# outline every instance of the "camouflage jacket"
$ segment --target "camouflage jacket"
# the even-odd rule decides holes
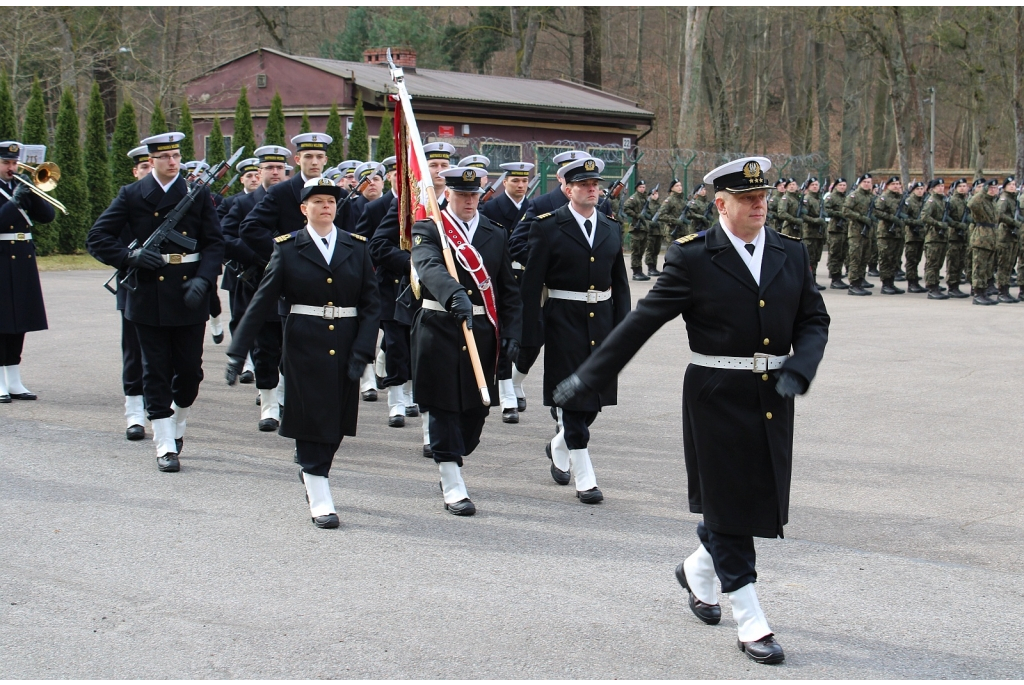
[[[874,205],[874,215],[877,222],[876,227],[879,238],[893,238],[897,236],[900,222],[897,218],[897,211],[902,199],[901,194],[886,190],[876,201]]]
[[[949,233],[947,225],[941,221],[945,212],[945,196],[932,192],[925,198],[921,211],[921,220],[923,225],[927,230],[925,234],[925,243],[944,243],[948,241]]]
[[[687,210],[694,233],[709,229],[714,222],[714,209],[708,212],[709,203],[706,197],[702,197],[698,195],[694,197]]]
[[[684,211],[687,201],[683,194],[670,192],[669,195],[662,204],[660,210],[659,223],[661,224],[663,235],[668,235],[676,231],[681,235],[685,235],[691,232],[680,218]]]
[[[996,250],[996,235],[995,231],[997,214],[994,198],[990,197],[982,188],[968,202],[971,218],[970,247],[979,249]]]
[[[954,192],[951,197],[948,217],[947,222],[950,228],[949,237],[950,242],[961,242],[967,240],[967,233],[970,222],[970,214],[967,208],[967,201],[964,195]]]
[[[802,232],[802,238],[806,240],[811,239],[819,239],[823,237],[825,233],[825,219],[820,216],[820,197],[818,193],[812,193],[808,191],[802,199],[803,206],[802,217],[803,221]]]
[[[871,190],[864,190],[859,187],[853,191],[847,194],[843,209],[844,216],[848,220],[850,235],[855,231],[860,234],[862,227],[873,228],[869,218],[875,198]]]
[[[906,216],[905,223],[905,238],[906,242],[922,242],[924,239],[924,224],[920,217],[926,197],[918,197],[912,192],[907,198],[904,212]]]
[[[826,195],[825,204],[825,211],[828,218],[828,232],[833,233],[838,233],[845,232],[847,223],[844,211],[844,205],[846,198],[845,194],[832,191]]]
[[[1017,210],[1017,199],[1015,194],[1003,191],[999,196],[996,202],[996,209],[998,225],[997,235],[999,240],[1003,242],[1015,242],[1017,239],[1018,230],[1021,226],[1021,222],[1014,219],[1014,216]]]
[[[774,229],[779,230],[777,211],[778,213],[778,203],[783,194],[781,194],[776,191],[772,191],[768,201],[766,223],[766,225]]]
[[[799,226],[803,224],[803,219],[797,217],[802,203],[802,198],[795,192],[788,192],[780,198],[777,209],[777,215],[778,219],[777,224],[781,226],[781,230],[788,230],[792,233],[799,232]]]
[[[647,202],[648,194],[646,193],[636,192],[623,204],[622,213],[629,218],[633,231],[644,231],[648,230],[649,221],[657,211],[658,202],[654,200]],[[647,209],[643,218],[640,214],[644,207],[645,203],[647,203]]]

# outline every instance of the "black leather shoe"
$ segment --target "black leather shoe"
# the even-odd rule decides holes
[[[502,409],[502,419],[503,423],[514,424],[519,424],[519,415],[517,409],[513,408],[507,409]]]
[[[329,514],[310,518],[316,527],[324,529],[331,529],[338,528],[340,524],[339,518],[336,513],[331,513]]]
[[[433,450],[429,444],[423,444],[423,457],[426,458],[433,459]]]
[[[662,272],[658,270],[655,268],[649,268],[647,273],[651,278],[661,275]]]
[[[524,412],[526,409],[527,403],[525,398],[517,398],[517,412]],[[1022,293],[1022,299],[1024,299],[1024,293]]]
[[[816,282],[814,284],[815,288],[819,291],[822,291],[826,289],[826,287]]]
[[[557,423],[558,420],[557,415],[557,411],[556,407],[552,406],[551,408],[550,406],[550,413],[552,420],[553,420]]]
[[[406,407],[405,412],[405,417],[416,417],[420,416],[420,412],[418,404],[414,404]]]
[[[652,279],[648,276],[641,272],[634,272],[632,275],[632,280],[637,281],[648,281]]]
[[[405,416],[401,415],[397,415],[389,417],[388,422],[388,427],[405,427]]]
[[[255,404],[257,405],[255,406],[261,406],[261,397],[258,395],[257,395]]]
[[[3,394],[5,395],[0,395],[0,404],[12,403],[12,399],[10,395],[8,394]]]
[[[222,333],[219,335],[213,335],[212,338],[213,342],[218,345],[222,343],[224,339],[224,334]]]
[[[470,499],[467,498],[451,504],[445,502],[445,509],[450,513],[457,516],[471,516],[475,514],[476,510],[475,506]]]
[[[14,400],[20,400],[33,401],[38,399],[36,394],[29,392],[24,393],[10,393],[10,397]]]
[[[840,278],[833,278],[829,287],[832,289],[847,289],[851,286]]]
[[[279,426],[279,420],[272,418],[268,418],[262,419],[258,422],[258,429],[262,432],[272,432],[277,430]]]
[[[696,617],[708,625],[717,625],[721,619],[721,608],[719,604],[710,605],[703,602],[696,598],[688,586],[685,575],[684,564],[680,563],[675,570],[676,577],[681,586],[687,591],[689,598],[689,607]]]
[[[863,288],[860,284],[851,284],[847,290],[848,295],[859,296],[868,296],[872,295],[872,292]]]
[[[603,501],[603,494],[596,486],[586,491],[576,491],[576,496],[582,503],[589,504],[596,504]]]
[[[378,394],[376,389],[370,389],[361,393],[362,400],[368,402],[376,402],[378,398]]]
[[[552,456],[550,442],[545,447],[546,456],[551,462],[550,469],[553,480],[558,484],[563,486],[568,485],[571,479],[571,473],[568,471],[563,471],[554,466]]]
[[[130,441],[136,441],[145,439],[145,431],[144,426],[136,424],[127,428],[126,433],[126,439]]]
[[[167,453],[166,454],[157,458],[158,469],[163,472],[176,472],[180,471],[180,465],[177,453]]]
[[[183,438],[176,438],[175,441],[177,455],[181,453],[183,449]]]
[[[239,375],[238,382],[242,384],[250,384],[254,383],[254,373],[249,370],[245,370]]]
[[[737,644],[741,652],[743,652],[752,660],[761,664],[774,664],[783,663],[785,656],[782,647],[774,638],[774,634],[770,634],[758,640],[749,642],[743,642],[738,640]]]

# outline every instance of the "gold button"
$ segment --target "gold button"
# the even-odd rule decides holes
[[[159,212],[155,212],[154,215],[156,217],[160,216],[159,215]]]
[[[590,285],[590,290],[594,290],[595,288],[595,286],[594,285]]]
[[[182,281],[186,281],[188,277],[186,276],[188,275],[184,276],[183,277]]]
[[[768,343],[770,342],[768,338],[765,338],[762,344],[766,346],[770,344]]]
[[[328,301],[327,306],[333,306],[333,302],[329,302]]]
[[[182,235],[186,236],[188,235],[187,231],[182,231]]]
[[[467,290],[467,295],[472,295],[473,291],[471,290]]]
[[[159,276],[158,279],[160,282],[164,281],[164,276]]]
[[[594,312],[590,312],[589,314],[590,318],[594,318],[595,315]]]
[[[759,305],[762,309],[765,305],[765,301],[764,300],[760,300],[759,303]]]
[[[771,412],[767,412],[766,415],[766,419],[771,420],[772,418],[772,414]]]
[[[399,284],[399,280],[397,278],[394,282],[395,284]]]
[[[333,282],[332,278],[328,277],[326,280],[327,283],[329,284],[333,283]]]
[[[761,377],[763,381],[767,381],[769,378],[768,374],[762,374],[762,377]]]
[[[595,346],[596,344],[596,342],[592,340],[591,342],[591,346]]]
[[[331,349],[330,351],[329,349],[329,354],[332,356],[336,355],[335,354],[335,350]],[[770,419],[770,414],[769,417]]]
[[[592,263],[595,262],[595,258],[592,256],[591,255],[590,260]]]
[[[333,325],[329,325],[329,330],[332,331],[334,330],[334,325],[332,324]]]
[[[462,349],[463,352],[467,351],[467,347],[465,346],[463,346]]]

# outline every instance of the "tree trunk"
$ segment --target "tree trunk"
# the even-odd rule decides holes
[[[825,41],[821,40],[821,36],[816,36],[814,43],[815,88],[817,104],[818,134],[818,152],[825,158],[827,166],[831,169],[830,148],[830,125],[829,118],[830,100],[827,88],[827,55]],[[823,5],[818,8],[818,23],[820,27],[824,26],[827,19],[827,7]],[[825,32],[825,28],[818,28],[820,32]]]
[[[864,57],[847,43],[845,47],[842,123],[840,161],[840,174],[852,182],[857,173],[858,161],[856,155],[859,144],[861,99],[862,91]]]
[[[598,6],[583,6],[583,13],[584,28],[583,45],[584,54],[583,59],[583,80],[585,85],[598,89],[602,89],[602,47],[603,43],[602,30],[602,8]]]
[[[922,153],[922,161],[923,177],[926,181],[934,177],[930,153],[930,119],[926,117],[924,104],[918,84],[916,73],[917,69],[909,52],[903,13],[899,7],[894,7],[893,10],[898,49],[907,72],[907,80],[909,87],[909,97],[915,106]],[[909,120],[906,127],[909,131]],[[906,113],[908,120],[910,112]]]
[[[793,22],[785,8],[781,24],[781,44],[786,46],[787,54],[782,61],[783,89],[784,96],[783,109],[790,139],[791,154],[801,154],[797,151],[798,117],[799,107],[798,103],[797,80],[793,67],[795,60],[792,56],[793,36]]]
[[[710,11],[709,7],[692,7],[687,7],[685,34],[685,58],[680,99],[679,122],[676,138],[676,148],[693,148],[699,125],[697,107],[699,100],[699,86],[701,77],[702,57],[704,33]]]
[[[635,56],[634,86],[642,90],[643,78],[643,73],[642,68],[644,45],[643,40],[643,31],[644,9],[642,6],[637,7],[637,42]]]
[[[1014,117],[1016,152],[1015,177],[1019,179],[1024,178],[1024,8],[1017,6],[1014,10],[1014,17],[1016,28],[1016,36],[1014,52],[1014,61],[1012,102]]]

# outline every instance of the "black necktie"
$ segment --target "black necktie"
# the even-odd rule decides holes
[[[754,255],[755,250],[755,246],[749,243],[744,245],[745,248],[748,253],[752,256]]]
[[[325,246],[329,247],[329,241],[326,237],[322,237],[322,240]]]
[[[584,223],[584,227],[588,241],[592,241],[593,231],[592,233],[593,225],[590,219],[586,219]]]

